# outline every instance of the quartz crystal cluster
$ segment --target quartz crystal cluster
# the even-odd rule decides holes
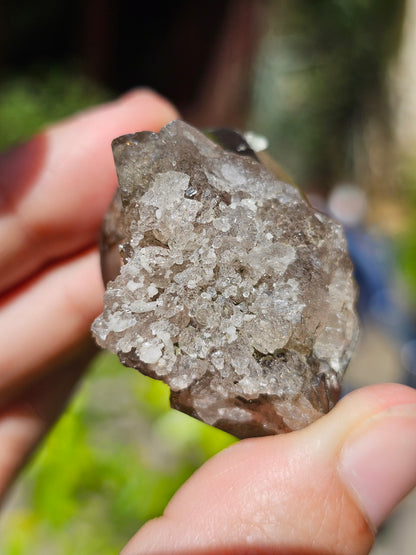
[[[104,311],[93,323],[93,332],[99,345],[116,353],[124,364],[170,385],[172,406],[241,438],[286,432],[302,428],[330,410],[338,399],[342,377],[357,339],[358,327],[354,306],[356,289],[341,227],[311,207],[296,188],[280,180],[261,163],[240,135],[230,132],[232,147],[228,150],[184,122],[174,121],[157,133],[143,132],[122,136],[112,142],[119,183],[119,188],[103,227],[103,269],[107,282]]]

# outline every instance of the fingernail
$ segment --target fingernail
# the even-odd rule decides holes
[[[416,483],[416,404],[395,406],[370,419],[357,429],[347,441],[341,452],[339,467],[339,472],[342,480],[356,498],[374,530],[378,528],[401,499],[412,490]]]

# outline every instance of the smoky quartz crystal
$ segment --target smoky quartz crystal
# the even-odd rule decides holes
[[[342,378],[358,337],[358,324],[355,309],[356,289],[342,228],[326,216],[312,208],[296,188],[281,180],[263,164],[239,134],[225,130],[204,134],[182,121],[173,121],[158,133],[142,132],[123,136],[112,141],[119,187],[103,226],[102,249],[103,274],[107,282],[104,312],[93,322],[92,331],[99,345],[117,354],[122,363],[169,384],[173,407],[241,438],[282,433],[302,428],[330,410],[338,400]]]

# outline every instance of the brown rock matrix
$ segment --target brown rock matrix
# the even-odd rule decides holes
[[[280,433],[302,428],[330,410],[338,399],[343,374],[351,356],[358,334],[358,324],[354,307],[356,292],[342,227],[311,207],[294,187],[279,180],[248,152],[243,139],[229,152],[184,122],[174,121],[157,133],[143,132],[119,137],[112,142],[119,183],[118,191],[103,228],[103,271],[113,279],[107,283],[104,312],[93,323],[92,329],[98,344],[117,354],[123,364],[170,385],[172,406],[210,424],[242,438]],[[122,264],[119,273],[112,268],[121,254]]]

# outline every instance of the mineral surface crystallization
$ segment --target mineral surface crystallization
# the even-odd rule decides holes
[[[104,223],[102,245],[103,269],[108,279],[104,312],[93,323],[93,332],[99,345],[117,354],[122,363],[169,384],[173,407],[242,438],[280,433],[302,428],[330,410],[339,397],[342,378],[358,337],[358,324],[355,309],[356,289],[341,227],[309,205],[296,188],[278,179],[259,161],[240,135],[223,130],[211,136],[232,145],[229,151],[183,121],[174,121],[157,133],[143,132],[122,136],[112,142],[119,183],[119,189]]]

